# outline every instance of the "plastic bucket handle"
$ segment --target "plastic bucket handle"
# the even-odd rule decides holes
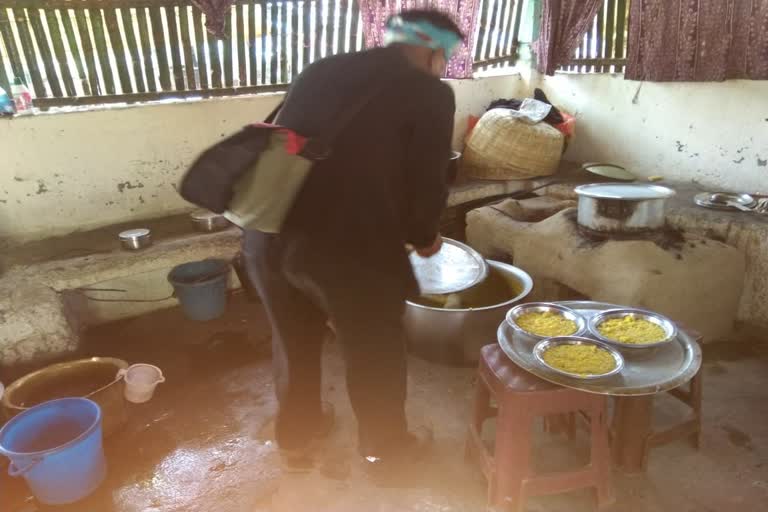
[[[27,473],[31,470],[38,464],[43,461],[44,457],[40,456],[32,459],[24,468],[19,469],[16,467],[14,462],[11,462],[8,469],[8,474],[12,477],[18,477],[23,475]]]

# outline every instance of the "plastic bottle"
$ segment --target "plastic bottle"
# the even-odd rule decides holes
[[[14,102],[6,92],[3,88],[0,87],[0,117],[13,116],[15,112]]]
[[[31,112],[33,106],[31,93],[20,77],[16,77],[12,86],[11,91],[14,101],[16,109],[16,113],[19,114]]]

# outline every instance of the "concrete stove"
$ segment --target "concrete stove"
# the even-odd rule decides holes
[[[539,290],[536,299],[561,300],[546,284],[559,283],[590,299],[654,310],[701,332],[707,340],[722,338],[731,332],[736,317],[743,288],[745,265],[744,256],[739,250],[718,241],[668,228],[647,236],[625,236],[620,239],[586,231],[578,227],[573,202],[541,197],[522,201],[511,200],[470,212],[467,217],[467,238],[471,245],[490,258],[509,260],[532,275]]]

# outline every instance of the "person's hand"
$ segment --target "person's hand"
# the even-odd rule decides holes
[[[442,246],[443,241],[442,237],[439,233],[435,239],[431,246],[422,248],[417,248],[416,251],[419,256],[426,258],[428,258],[434,255],[439,251]]]

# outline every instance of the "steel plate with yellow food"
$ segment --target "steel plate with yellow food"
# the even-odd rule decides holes
[[[549,338],[564,336],[578,336],[584,333],[586,329],[586,321],[578,313],[567,307],[552,303],[528,303],[516,306],[509,311],[506,316],[506,321],[518,334],[536,341]]]
[[[543,340],[536,344],[533,351],[535,359],[544,366],[558,373],[577,379],[592,379],[607,378],[620,372],[624,365],[624,359],[618,351],[606,344],[586,338],[570,336]]]
[[[677,335],[677,329],[674,323],[665,317],[649,311],[628,308],[604,311],[591,318],[589,322],[589,332],[597,339],[618,347],[630,349],[644,349],[658,347],[674,340]]]

